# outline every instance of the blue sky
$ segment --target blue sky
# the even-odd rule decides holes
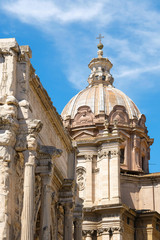
[[[72,96],[87,86],[87,79],[90,72],[88,68],[88,64],[92,58],[97,56],[97,50],[96,46],[98,42],[96,39],[100,32],[105,38],[103,39],[104,49],[104,56],[109,58],[113,65],[111,72],[115,80],[114,86],[125,92],[136,104],[142,113],[146,115],[149,136],[156,140],[151,148],[150,173],[160,171],[160,158],[159,154],[160,146],[160,49],[160,1],[158,0],[99,0],[64,0],[1,0],[0,5],[0,37],[3,38],[15,37],[19,45],[30,45],[33,54],[31,62],[43,85],[46,89],[59,113]]]

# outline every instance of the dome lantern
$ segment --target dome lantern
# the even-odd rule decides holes
[[[108,58],[104,58],[102,48],[103,50],[103,44],[101,43],[101,39],[104,38],[100,33],[99,37],[96,38],[99,39],[99,43],[97,46],[99,50],[98,49],[98,53],[97,51],[98,56],[97,58],[93,58],[89,64],[88,66],[91,70],[91,74],[89,76],[88,81],[89,85],[93,85],[102,83],[103,84],[108,86],[112,86],[114,80],[111,74],[110,73],[110,69],[111,69],[113,65],[112,64],[109,60]]]

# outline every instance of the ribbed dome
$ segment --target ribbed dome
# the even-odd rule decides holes
[[[141,114],[139,110],[132,100],[121,91],[117,89],[112,86],[108,86],[101,84],[95,84],[97,85],[90,86],[85,89],[81,91],[69,101],[70,102],[66,105],[61,114],[64,120],[67,116],[70,116],[73,120],[75,116],[79,107],[84,106],[89,106],[94,114],[97,115],[103,112],[107,115],[109,115],[111,111],[112,111],[114,106],[119,105],[124,106],[128,114],[130,119],[132,119],[135,117],[140,118]]]
[[[69,117],[69,118],[74,119],[75,116],[79,107],[86,106],[90,107],[91,110],[95,116],[101,113],[105,113],[108,116],[113,109],[115,105],[119,105],[123,106],[128,114],[129,118],[132,119],[136,117],[139,119],[141,116],[141,114],[137,107],[130,98],[121,91],[113,87],[113,83],[114,79],[110,73],[110,69],[112,68],[112,64],[108,58],[103,58],[103,51],[98,49],[98,58],[93,58],[88,66],[91,70],[88,80],[89,86],[85,89],[80,92],[70,100],[63,110],[61,115],[64,120]]]

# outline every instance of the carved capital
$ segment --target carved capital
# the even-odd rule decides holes
[[[98,153],[98,157],[100,158],[107,157],[109,152],[108,150],[100,150]]]
[[[37,136],[40,131],[41,130],[43,125],[40,120],[34,119],[35,120],[29,119],[24,122],[22,122],[19,131],[19,135],[17,136],[16,149],[18,151],[25,151],[27,149],[33,151],[35,151],[37,148]]]
[[[121,227],[109,227],[105,228],[99,228],[97,231],[98,236],[101,236],[102,234],[107,232],[110,236],[111,235],[115,232],[122,232],[123,230],[123,228]]]
[[[82,230],[82,235],[85,236],[90,236],[91,237],[94,233],[95,230]]]
[[[24,157],[26,165],[25,163],[25,165],[28,166],[35,166],[35,164],[36,152],[35,151],[31,151],[28,150],[24,151]]]
[[[111,156],[114,157],[119,155],[119,151],[116,149],[114,149],[110,151]]]
[[[93,157],[93,155],[91,154],[87,154],[86,153],[85,158],[87,161],[92,161]]]

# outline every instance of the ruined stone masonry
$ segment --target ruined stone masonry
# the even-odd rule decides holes
[[[32,55],[29,46],[19,46],[14,38],[12,39],[1,39],[0,42],[0,240],[34,240],[32,239],[41,240],[60,239],[71,240],[73,235],[76,240],[81,239],[82,207],[82,200],[78,197],[77,185],[75,181],[75,168],[76,164],[75,149],[72,144],[70,138],[64,129],[60,117],[53,106],[51,101],[47,93],[43,87],[31,64],[30,59]],[[71,227],[75,224],[75,228]]]

